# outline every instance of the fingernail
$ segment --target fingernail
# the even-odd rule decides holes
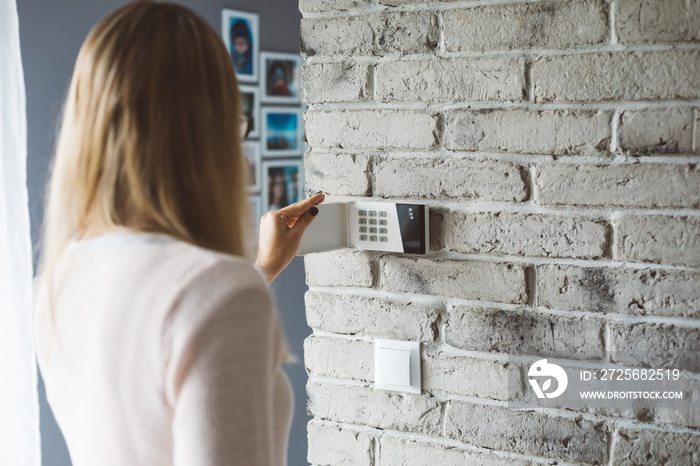
[[[312,207],[309,211],[309,212],[312,216],[316,216],[317,215],[319,211],[318,208],[314,207]]]
[[[322,191],[319,191],[315,193],[315,195],[322,194],[323,194]]]

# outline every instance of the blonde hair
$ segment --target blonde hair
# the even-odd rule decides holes
[[[229,54],[216,32],[202,19],[188,9],[178,5],[144,0],[130,3],[109,14],[92,29],[79,53],[66,102],[56,150],[45,215],[44,236],[39,280],[44,282],[60,254],[70,240],[121,228],[140,231],[161,232],[206,248],[240,256],[244,256],[249,221],[245,191],[247,183],[240,133],[241,100],[234,70]]]

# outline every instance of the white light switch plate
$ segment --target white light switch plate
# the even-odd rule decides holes
[[[413,342],[379,339],[375,339],[375,380],[374,385],[375,389],[398,391],[420,394],[421,390],[420,346],[418,342]]]
[[[359,201],[350,203],[331,203],[318,205],[319,212],[305,232],[297,255],[346,248],[354,248],[366,250],[403,253],[426,254],[429,247],[428,207],[422,204],[411,204],[384,202]]]

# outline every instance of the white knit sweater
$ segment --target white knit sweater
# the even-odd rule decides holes
[[[285,351],[282,330],[268,287],[251,265],[233,256],[202,249],[162,234],[119,232],[71,243],[55,268],[54,326],[45,289],[38,292],[35,315],[38,359],[49,402],[66,441],[74,466],[133,466],[284,465],[292,410],[291,386],[280,365]]]

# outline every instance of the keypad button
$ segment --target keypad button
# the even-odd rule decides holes
[[[367,219],[365,218],[359,218],[359,224],[362,225],[366,225],[367,223]]]
[[[387,212],[385,211],[378,211],[378,216],[381,217],[387,217]]]
[[[387,221],[385,220],[379,220],[379,225],[387,226],[385,225],[387,225]]]
[[[367,241],[367,235],[360,235],[360,241]]]
[[[359,230],[360,233],[366,233],[367,231],[367,227],[360,227]]]
[[[368,214],[370,217],[375,217],[377,216],[377,212],[375,211],[369,211]]]
[[[369,229],[369,233],[375,233],[376,235],[377,231],[377,228],[371,227]]]
[[[382,234],[387,234],[387,229],[385,228],[379,228],[379,233]]]
[[[372,225],[377,225],[377,220],[375,219],[369,219],[369,224]]]
[[[379,238],[379,242],[384,242],[384,243],[388,242],[388,238],[385,236],[380,236]]]
[[[377,240],[377,236],[370,236],[369,239],[370,242],[376,242]]]
[[[359,210],[358,214],[361,216],[366,216],[367,214],[366,210]]]

